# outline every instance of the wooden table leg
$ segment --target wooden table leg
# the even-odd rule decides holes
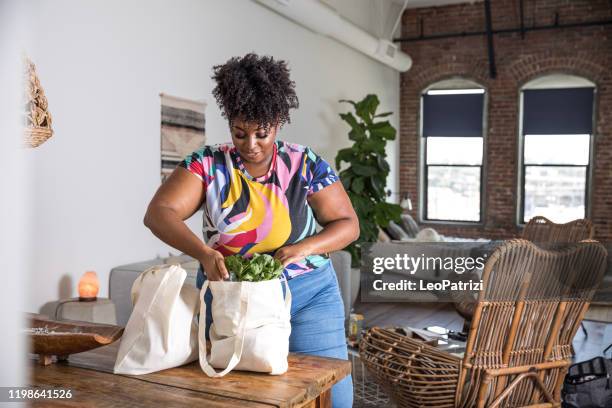
[[[331,396],[331,388],[329,388],[318,396],[316,400],[316,408],[330,408],[332,407]]]
[[[39,364],[45,366],[49,365],[53,363],[53,357],[52,355],[44,354],[39,354]]]
[[[300,406],[300,408],[332,408],[331,395],[331,389],[327,389],[314,399],[304,405]]]

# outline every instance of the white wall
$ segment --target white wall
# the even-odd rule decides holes
[[[31,202],[28,198],[28,179],[29,169],[25,161],[26,151],[21,147],[22,139],[19,119],[21,112],[20,98],[21,62],[21,49],[24,45],[27,36],[26,13],[22,3],[11,3],[0,0],[0,88],[2,92],[0,99],[0,266],[2,273],[2,283],[0,287],[0,321],[3,329],[0,338],[0,359],[2,366],[0,373],[0,387],[14,387],[27,385],[26,370],[28,366],[27,349],[22,330],[25,325],[23,312],[29,305],[25,288],[26,281],[25,276],[28,269],[28,253],[26,248],[29,224],[26,214],[31,213],[29,209]],[[6,402],[0,405],[13,405]]]
[[[42,147],[26,152],[34,174],[34,199],[31,220],[34,224],[30,310],[35,311],[47,301],[76,294],[76,285],[81,274],[89,268],[97,271],[102,283],[100,296],[107,296],[108,274],[114,266],[168,254],[172,249],[162,243],[143,226],[142,220],[147,204],[159,185],[160,92],[207,101],[207,137],[209,143],[230,141],[227,126],[211,95],[214,84],[210,78],[212,66],[223,63],[231,57],[253,51],[289,61],[301,106],[279,135],[282,139],[309,145],[332,163],[337,150],[348,145],[347,128],[337,115],[350,106],[337,103],[341,98],[358,99],[371,92],[379,94],[383,109],[399,112],[399,74],[393,70],[327,38],[314,34],[250,0],[119,1],[115,0],[94,1],[40,0],[37,7],[35,40],[27,50],[37,65],[41,81],[46,91],[54,121],[55,136]],[[389,149],[394,192],[396,188],[397,149],[393,145]],[[201,214],[197,214],[187,222],[200,236]],[[390,119],[397,128],[398,115]]]

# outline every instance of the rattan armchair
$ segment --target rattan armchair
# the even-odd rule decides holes
[[[567,223],[559,224],[552,221],[543,216],[535,216],[529,220],[522,232],[521,238],[539,244],[553,244],[574,243],[593,238],[594,229],[590,220],[586,219],[577,219]],[[453,302],[456,310],[465,320],[465,328],[467,329],[475,311],[476,300],[472,293],[466,292],[453,293]]]
[[[366,331],[360,344],[360,355],[369,371],[401,407],[492,407],[560,407],[560,387],[572,356],[571,343],[597,286],[603,277],[607,253],[602,245],[594,241],[583,242],[552,250],[543,249],[528,241],[519,239],[505,242],[495,250],[486,263],[483,274],[484,288],[480,291],[463,357],[444,352],[421,341],[403,336],[390,329],[374,328]]]
[[[522,233],[521,238],[537,243],[572,243],[593,238],[593,227],[591,221],[587,219],[577,219],[567,223],[561,224],[555,223],[543,216],[535,216],[526,224]]]

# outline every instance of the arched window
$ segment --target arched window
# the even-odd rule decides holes
[[[520,123],[519,146],[520,150],[518,219],[519,224],[525,223],[534,216],[542,215],[556,222],[566,222],[588,216],[588,201],[592,152],[593,112],[595,84],[586,79],[571,75],[554,74],[538,78],[529,82],[522,87],[520,93]]]
[[[434,83],[424,90],[421,97],[421,175],[420,179],[421,195],[420,216],[423,221],[467,222],[481,222],[483,210],[482,199],[485,120],[485,89],[474,82],[461,78],[455,78]]]

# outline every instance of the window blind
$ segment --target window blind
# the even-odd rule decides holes
[[[428,137],[481,137],[483,134],[483,116],[484,94],[465,94],[431,95],[425,94],[423,97],[423,136]]]
[[[536,89],[523,91],[523,134],[541,135],[568,134],[592,134],[594,88],[568,88],[564,89]]]

